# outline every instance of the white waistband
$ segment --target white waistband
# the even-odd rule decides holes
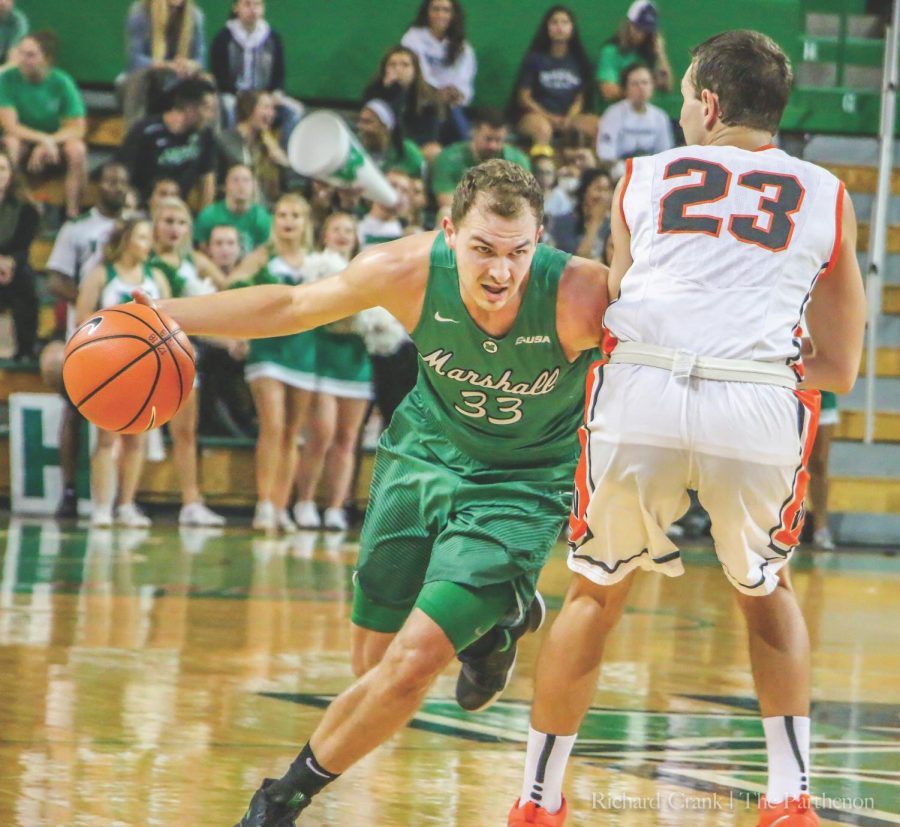
[[[703,356],[688,351],[635,342],[618,342],[611,355],[609,363],[637,364],[670,370],[676,378],[694,377],[711,380],[745,382],[776,385],[793,389],[797,383],[796,374],[789,366],[777,363]]]

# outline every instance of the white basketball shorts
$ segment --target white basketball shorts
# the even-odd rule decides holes
[[[710,517],[716,554],[728,578],[739,591],[752,595],[767,595],[777,587],[778,575],[798,542],[804,514],[803,502],[808,479],[806,465],[815,435],[819,406],[818,391],[797,391],[773,385],[674,377],[670,370],[629,364],[594,365],[588,383],[585,424],[581,431],[582,453],[576,475],[570,530],[568,567],[599,585],[616,583],[637,567],[674,576],[684,573],[679,551],[665,532],[689,507],[688,489],[695,489]]]

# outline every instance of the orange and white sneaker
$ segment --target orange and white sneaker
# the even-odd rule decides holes
[[[809,796],[804,794],[798,799],[791,798],[776,804],[769,804],[764,796],[761,797],[759,805],[759,820],[756,827],[819,827],[819,819],[811,804]]]
[[[532,801],[527,802],[524,806],[519,806],[520,800],[516,801],[508,816],[507,827],[521,827],[525,825],[539,825],[543,827],[563,827],[567,814],[567,805],[564,796],[560,810],[552,814],[547,812],[544,808]]]

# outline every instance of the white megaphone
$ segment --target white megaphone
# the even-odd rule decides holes
[[[314,178],[339,187],[353,187],[361,190],[365,198],[390,207],[395,206],[399,199],[398,195],[341,117],[328,110],[319,110],[303,118],[293,130],[288,143],[288,158],[293,169],[303,176]]]

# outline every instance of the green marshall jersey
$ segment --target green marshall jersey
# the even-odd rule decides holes
[[[585,379],[590,363],[597,357],[596,351],[584,352],[569,363],[557,335],[556,312],[559,282],[571,256],[542,244],[537,246],[524,296],[513,326],[505,336],[493,337],[481,330],[469,315],[460,293],[455,256],[440,233],[432,247],[428,282],[421,318],[411,335],[419,353],[418,381],[406,404],[413,405],[459,450],[478,461],[496,467],[518,467],[573,459],[579,451],[577,432],[583,418]]]

